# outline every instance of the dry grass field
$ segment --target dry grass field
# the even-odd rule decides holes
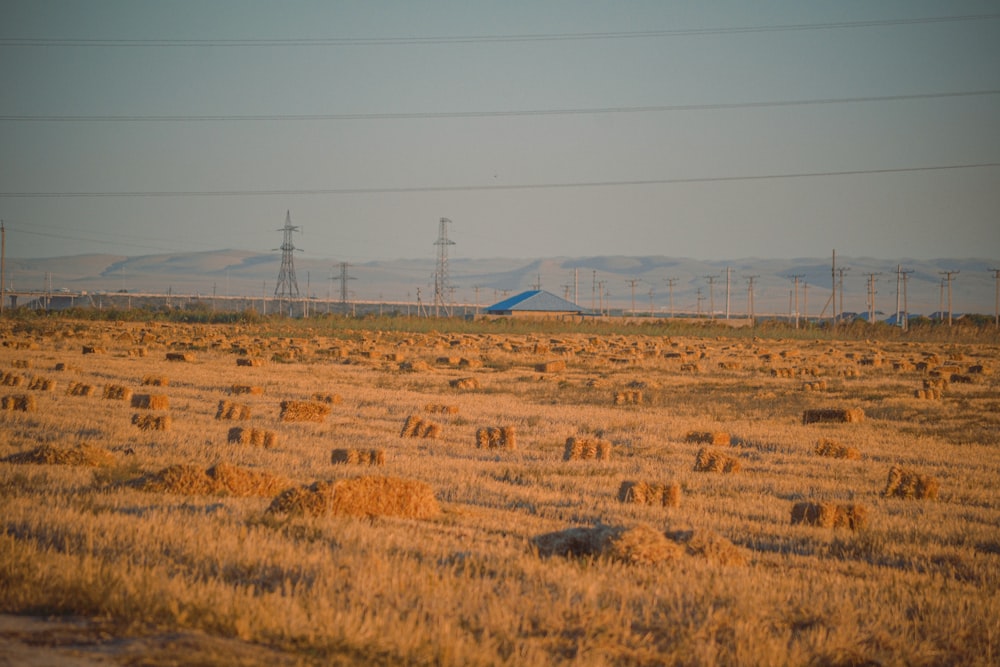
[[[987,665],[1000,663],[1000,361],[996,342],[824,341],[639,335],[420,333],[308,330],[290,338],[266,327],[45,320],[31,325],[0,321],[0,522],[0,652],[16,662],[46,653],[42,664],[237,665]]]

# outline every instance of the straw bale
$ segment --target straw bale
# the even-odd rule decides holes
[[[922,382],[923,389],[933,389],[942,391],[948,388],[948,380],[944,378],[924,378]]]
[[[170,493],[184,495],[209,495],[217,493],[220,489],[218,481],[209,476],[204,470],[197,466],[182,464],[175,464],[149,475],[140,478],[134,482],[135,486],[144,491]]]
[[[338,481],[335,485],[331,511],[335,514],[366,517],[375,516],[394,516],[419,519],[431,518],[440,514],[440,508],[431,487],[422,481],[391,477],[360,477],[358,478]]]
[[[297,515],[322,516],[329,513],[333,501],[334,489],[333,483],[327,482],[316,482],[309,486],[289,488],[277,495],[268,508],[267,513],[275,513]]]
[[[17,368],[26,369],[31,368],[32,364],[31,359],[14,359],[12,363],[12,367]]]
[[[971,384],[975,383],[975,378],[970,375],[965,375],[957,373],[952,373],[950,376],[950,382],[957,384]]]
[[[977,364],[969,367],[967,371],[970,374],[990,374],[992,369],[982,364]]]
[[[236,359],[236,365],[243,367],[259,367],[264,365],[264,360],[257,358],[245,357],[241,357]]]
[[[439,438],[442,432],[442,428],[440,424],[424,419],[419,416],[414,414],[407,417],[400,434],[401,437],[430,438]]]
[[[721,361],[718,363],[718,367],[723,370],[742,370],[742,363],[735,361]]]
[[[131,421],[135,425],[142,430],[158,430],[163,431],[170,430],[171,424],[171,419],[169,415],[138,414],[134,414]]]
[[[615,392],[613,404],[616,405],[638,405],[643,403],[643,395],[641,390],[636,389]]]
[[[111,400],[131,400],[132,392],[131,388],[119,385],[105,385],[103,392],[103,398]]]
[[[457,366],[460,361],[460,357],[456,356],[442,356],[436,358],[435,363],[439,365]]]
[[[220,399],[215,417],[218,420],[242,420],[249,419],[251,415],[250,405],[228,401]]]
[[[535,365],[535,371],[542,373],[551,373],[564,371],[566,368],[566,362],[563,360],[552,360],[544,362]]]
[[[791,524],[802,524],[828,528],[846,527],[852,530],[859,530],[866,527],[868,518],[868,509],[862,505],[856,504],[840,504],[828,502],[798,502],[793,505],[791,512]]]
[[[442,404],[427,404],[423,407],[425,412],[435,414],[457,414],[459,410],[458,406]]]
[[[733,473],[738,472],[741,467],[740,460],[736,458],[723,453],[717,450],[713,450],[706,448],[702,448],[697,454],[694,470],[702,472],[710,472]]]
[[[136,394],[131,397],[131,407],[140,409],[161,410],[169,409],[169,400],[166,395],[150,394]]]
[[[640,481],[624,481],[619,488],[618,497],[619,502],[670,507],[678,507],[681,499],[681,486],[676,483],[667,484],[651,483]]]
[[[704,558],[710,562],[721,565],[744,565],[749,561],[746,551],[738,547],[725,537],[711,530],[705,529],[696,529],[677,537],[678,541],[682,544],[687,554],[696,557]]]
[[[449,385],[453,388],[464,390],[472,390],[480,388],[480,384],[477,378],[470,377],[468,378],[462,378],[450,380]]]
[[[54,391],[55,387],[55,383],[53,380],[40,377],[34,377],[28,387],[29,390],[46,391]]]
[[[7,372],[1,375],[0,376],[0,386],[16,387],[23,385],[25,380],[24,376]]]
[[[300,422],[304,421],[315,422],[322,422],[329,415],[331,410],[329,404],[318,402],[297,401],[291,400],[286,400],[281,402],[280,420],[286,422]]]
[[[265,471],[253,470],[238,467],[225,463],[219,463],[206,471],[206,475],[215,482],[219,492],[224,492],[239,497],[257,497],[272,496],[288,485],[288,480]]]
[[[318,392],[311,395],[312,400],[331,405],[338,405],[342,403],[343,401],[342,395]]]
[[[278,435],[273,431],[261,429],[241,427],[234,427],[229,429],[228,434],[228,443],[239,444],[259,446],[270,449],[278,445]]]
[[[579,437],[569,437],[566,441],[564,453],[564,461],[593,459],[600,460],[606,460],[610,458],[612,446],[610,442],[600,439],[594,439]]]
[[[13,395],[5,396],[0,399],[0,404],[3,410],[8,410],[28,412],[32,412],[36,410],[36,401],[34,395]]]
[[[824,380],[819,380],[817,381],[805,382],[803,385],[803,391],[819,391],[828,389],[827,382]]]
[[[483,367],[483,362],[477,358],[470,358],[464,357],[459,360],[458,365],[459,368],[474,369]]]
[[[241,385],[233,384],[230,389],[230,393],[233,395],[263,395],[265,389],[261,386],[251,385]]]
[[[145,347],[135,347],[128,350],[128,356],[134,358],[142,358],[146,357],[148,353],[148,349]]]
[[[887,483],[882,495],[886,497],[912,498],[917,499],[937,499],[940,484],[938,480],[932,476],[922,474],[910,469],[895,465],[889,471]]]
[[[600,525],[593,528],[579,527],[536,536],[532,541],[541,556],[588,557],[604,557],[629,564],[654,564],[675,561],[684,555],[684,548],[648,525],[640,524],[630,528]]]
[[[82,348],[82,354],[86,355],[89,354],[104,354],[105,352],[104,348],[92,345],[83,345]]]
[[[861,459],[861,452],[855,448],[844,445],[829,439],[821,439],[816,445],[814,450],[817,455],[834,458],[854,460]]]
[[[162,387],[169,386],[170,383],[168,378],[164,376],[147,375],[142,378],[142,384],[145,386],[160,386]]]
[[[331,460],[332,464],[350,464],[361,465],[380,466],[385,464],[385,449],[345,449],[332,449]]]
[[[864,412],[861,408],[839,409],[809,409],[804,411],[803,416],[803,424],[820,423],[855,423],[864,421]]]
[[[726,446],[731,444],[732,440],[730,433],[726,432],[690,431],[685,435],[685,442],[696,444],[708,444],[718,446]]]
[[[771,369],[770,374],[773,377],[793,377],[795,371],[791,368],[786,368],[775,368]]]
[[[499,449],[504,449],[513,450],[517,448],[516,437],[516,429],[512,426],[505,426],[501,427],[482,427],[476,430],[476,443],[478,448]]]
[[[84,444],[73,448],[59,448],[48,445],[43,445],[29,451],[16,454],[6,457],[2,461],[18,464],[49,464],[83,466],[109,466],[115,463],[114,456],[102,448]]]
[[[503,447],[509,450],[517,450],[517,441],[516,428],[510,424],[506,426],[501,426],[501,442],[503,443]]]
[[[192,362],[195,360],[195,356],[191,353],[173,352],[167,352],[166,355],[166,360],[174,362]]]
[[[941,399],[942,395],[941,391],[936,389],[918,389],[914,391],[914,396],[919,399],[937,400]]]
[[[71,383],[67,390],[67,395],[88,397],[94,395],[95,388],[91,385],[80,383]]]

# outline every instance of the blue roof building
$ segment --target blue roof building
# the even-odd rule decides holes
[[[587,310],[574,303],[543,290],[528,290],[490,306],[486,310],[486,315],[497,316],[561,317],[570,316],[581,316],[591,314]]]

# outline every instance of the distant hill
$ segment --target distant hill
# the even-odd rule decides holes
[[[489,259],[450,258],[448,266],[454,302],[487,305],[540,283],[542,288],[588,307],[597,306],[632,309],[633,297],[636,311],[667,313],[671,307],[669,280],[673,282],[673,307],[676,312],[726,313],[726,268],[730,269],[729,307],[732,314],[747,313],[748,277],[754,276],[755,313],[788,314],[794,307],[793,276],[799,275],[799,313],[817,316],[825,308],[828,316],[831,287],[831,258],[748,258],[714,261],[658,256],[598,256],[581,258]],[[181,294],[258,296],[273,293],[280,266],[280,254],[231,250],[138,256],[95,255],[7,260],[7,282],[18,289],[43,289],[97,292],[155,292]],[[937,259],[929,260],[838,257],[838,266],[849,268],[844,274],[843,311],[867,312],[867,274],[876,274],[876,308],[884,313],[896,313],[896,264],[909,272],[906,288],[910,313],[928,314],[939,310],[942,294],[942,271],[959,271],[952,284],[953,311],[993,314],[995,281],[990,269],[1000,265],[997,259]],[[348,264],[348,298],[353,301],[417,301],[418,289],[424,304],[433,301],[434,257]],[[298,256],[294,261],[300,294],[339,300],[341,267],[338,259]]]

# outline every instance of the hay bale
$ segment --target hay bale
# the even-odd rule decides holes
[[[276,433],[272,431],[261,429],[238,427],[229,428],[227,439],[229,443],[236,444],[258,446],[270,449],[278,445],[278,437]]]
[[[166,360],[173,362],[192,362],[195,360],[195,356],[191,353],[173,352],[167,352],[166,355]]]
[[[476,430],[476,444],[478,448],[489,449],[504,449],[513,450],[517,448],[516,437],[516,429],[512,426],[506,426],[502,427],[482,427]]]
[[[458,406],[442,404],[427,404],[423,407],[425,412],[433,414],[457,414],[459,410]]]
[[[613,404],[617,406],[620,405],[638,405],[643,403],[643,394],[641,390],[637,389],[630,390],[617,391],[614,396]]]
[[[421,481],[390,477],[360,477],[360,478],[338,481],[335,485],[333,499],[329,510],[335,514],[364,517],[377,516],[393,516],[420,519],[432,518],[440,513],[440,507],[430,486]]]
[[[89,445],[83,445],[72,448],[57,448],[50,445],[43,445],[30,451],[16,454],[6,457],[2,461],[18,464],[47,464],[81,466],[109,466],[115,464],[115,457],[103,449]]]
[[[5,396],[0,399],[0,406],[5,410],[28,412],[34,412],[37,408],[35,396],[28,394],[26,395],[15,395]]]
[[[230,393],[233,395],[264,395],[264,388],[260,386],[246,385],[239,385],[233,384],[230,389]]]
[[[32,367],[32,363],[30,359],[15,359],[12,363],[13,368],[27,369]]]
[[[313,394],[310,399],[331,405],[339,405],[344,401],[341,395],[317,392]]]
[[[534,368],[536,372],[545,373],[564,372],[566,368],[566,362],[563,360],[552,360],[536,364]]]
[[[481,388],[478,379],[472,377],[464,378],[454,379],[449,381],[449,386],[456,389],[465,390],[473,390]]]
[[[937,499],[940,484],[938,480],[931,476],[922,474],[910,469],[895,465],[889,471],[887,483],[882,495],[886,497],[892,497],[920,499]]]
[[[281,409],[279,417],[281,421],[288,422],[322,422],[329,414],[331,410],[329,404],[317,402],[287,400],[281,402],[280,407]]]
[[[133,415],[131,422],[141,430],[152,430],[165,431],[170,430],[171,424],[171,419],[169,415],[137,414]]]
[[[132,392],[131,388],[119,385],[105,385],[103,392],[103,398],[111,400],[131,400]]]
[[[170,493],[182,495],[209,495],[217,493],[220,488],[218,482],[211,477],[202,469],[196,466],[183,464],[176,464],[163,469],[157,472],[140,478],[132,483],[142,491]]]
[[[610,442],[600,439],[594,439],[579,437],[570,437],[566,440],[564,452],[564,461],[597,459],[595,460],[606,460],[610,458],[612,446]]]
[[[820,380],[816,381],[805,382],[803,385],[803,391],[819,391],[828,389],[826,380]]]
[[[257,358],[241,357],[236,359],[236,365],[243,367],[259,367],[264,365],[264,360]]]
[[[82,354],[86,355],[91,354],[104,354],[105,352],[104,348],[92,345],[83,345],[82,348]]]
[[[334,484],[329,482],[317,482],[312,485],[287,489],[274,498],[267,510],[268,513],[298,515],[321,516],[328,514],[332,505],[334,490]]]
[[[861,452],[855,448],[843,445],[835,441],[828,439],[821,439],[815,446],[814,451],[817,455],[840,459],[857,460],[861,458]]]
[[[333,449],[331,456],[331,463],[336,464],[366,465],[373,466],[380,466],[385,464],[385,449],[372,449],[368,450],[358,449]]]
[[[167,377],[163,376],[145,375],[142,380],[142,385],[147,386],[160,386],[162,387],[169,386],[169,380]]]
[[[856,423],[864,421],[864,412],[861,408],[841,409],[808,409],[803,412],[803,424],[822,423]]]
[[[28,387],[29,390],[42,391],[54,391],[55,387],[55,381],[41,377],[34,377]]]
[[[708,472],[734,473],[739,471],[741,467],[740,461],[736,458],[723,453],[717,450],[711,450],[707,448],[702,448],[697,454],[694,471]]]
[[[586,557],[603,557],[629,564],[655,564],[675,561],[684,555],[684,548],[658,531],[644,524],[629,528],[599,525],[593,528],[578,527],[537,536],[531,540],[541,556]]]
[[[93,395],[95,390],[94,386],[82,383],[71,383],[67,389],[67,395],[76,396],[88,397]]]
[[[688,555],[705,559],[713,563],[721,565],[744,565],[749,561],[746,551],[738,547],[725,537],[711,530],[705,529],[696,529],[692,531],[674,535],[668,534],[667,537],[672,537],[682,545]]]
[[[707,444],[715,446],[727,446],[731,444],[732,440],[730,433],[726,432],[690,431],[685,436],[685,442],[695,444]]]
[[[251,415],[251,411],[250,406],[245,404],[232,402],[225,400],[220,400],[218,406],[217,411],[215,415],[215,419],[220,420],[242,420],[249,419]]]
[[[218,492],[224,493],[238,497],[261,497],[272,496],[288,485],[287,480],[268,472],[241,468],[225,463],[220,463],[206,470],[206,475],[214,481]]]
[[[0,386],[15,387],[23,385],[26,378],[20,375],[7,372],[1,375],[0,376]]]
[[[407,417],[401,430],[400,437],[427,438],[439,438],[443,430],[440,424],[424,419],[419,416],[414,414]]]
[[[169,409],[169,400],[166,395],[148,394],[134,394],[131,399],[131,407],[139,409],[161,410],[165,410]]]
[[[811,525],[826,528],[846,527],[852,530],[859,530],[867,527],[868,515],[867,507],[857,504],[840,504],[828,502],[798,502],[793,505],[791,512],[791,524],[795,525],[800,524]]]
[[[936,389],[918,389],[914,391],[914,396],[919,399],[928,400],[939,400],[943,397],[941,391]]]
[[[618,498],[619,502],[670,507],[679,507],[681,496],[681,488],[679,484],[675,483],[668,484],[650,483],[639,481],[623,481],[618,492]]]

